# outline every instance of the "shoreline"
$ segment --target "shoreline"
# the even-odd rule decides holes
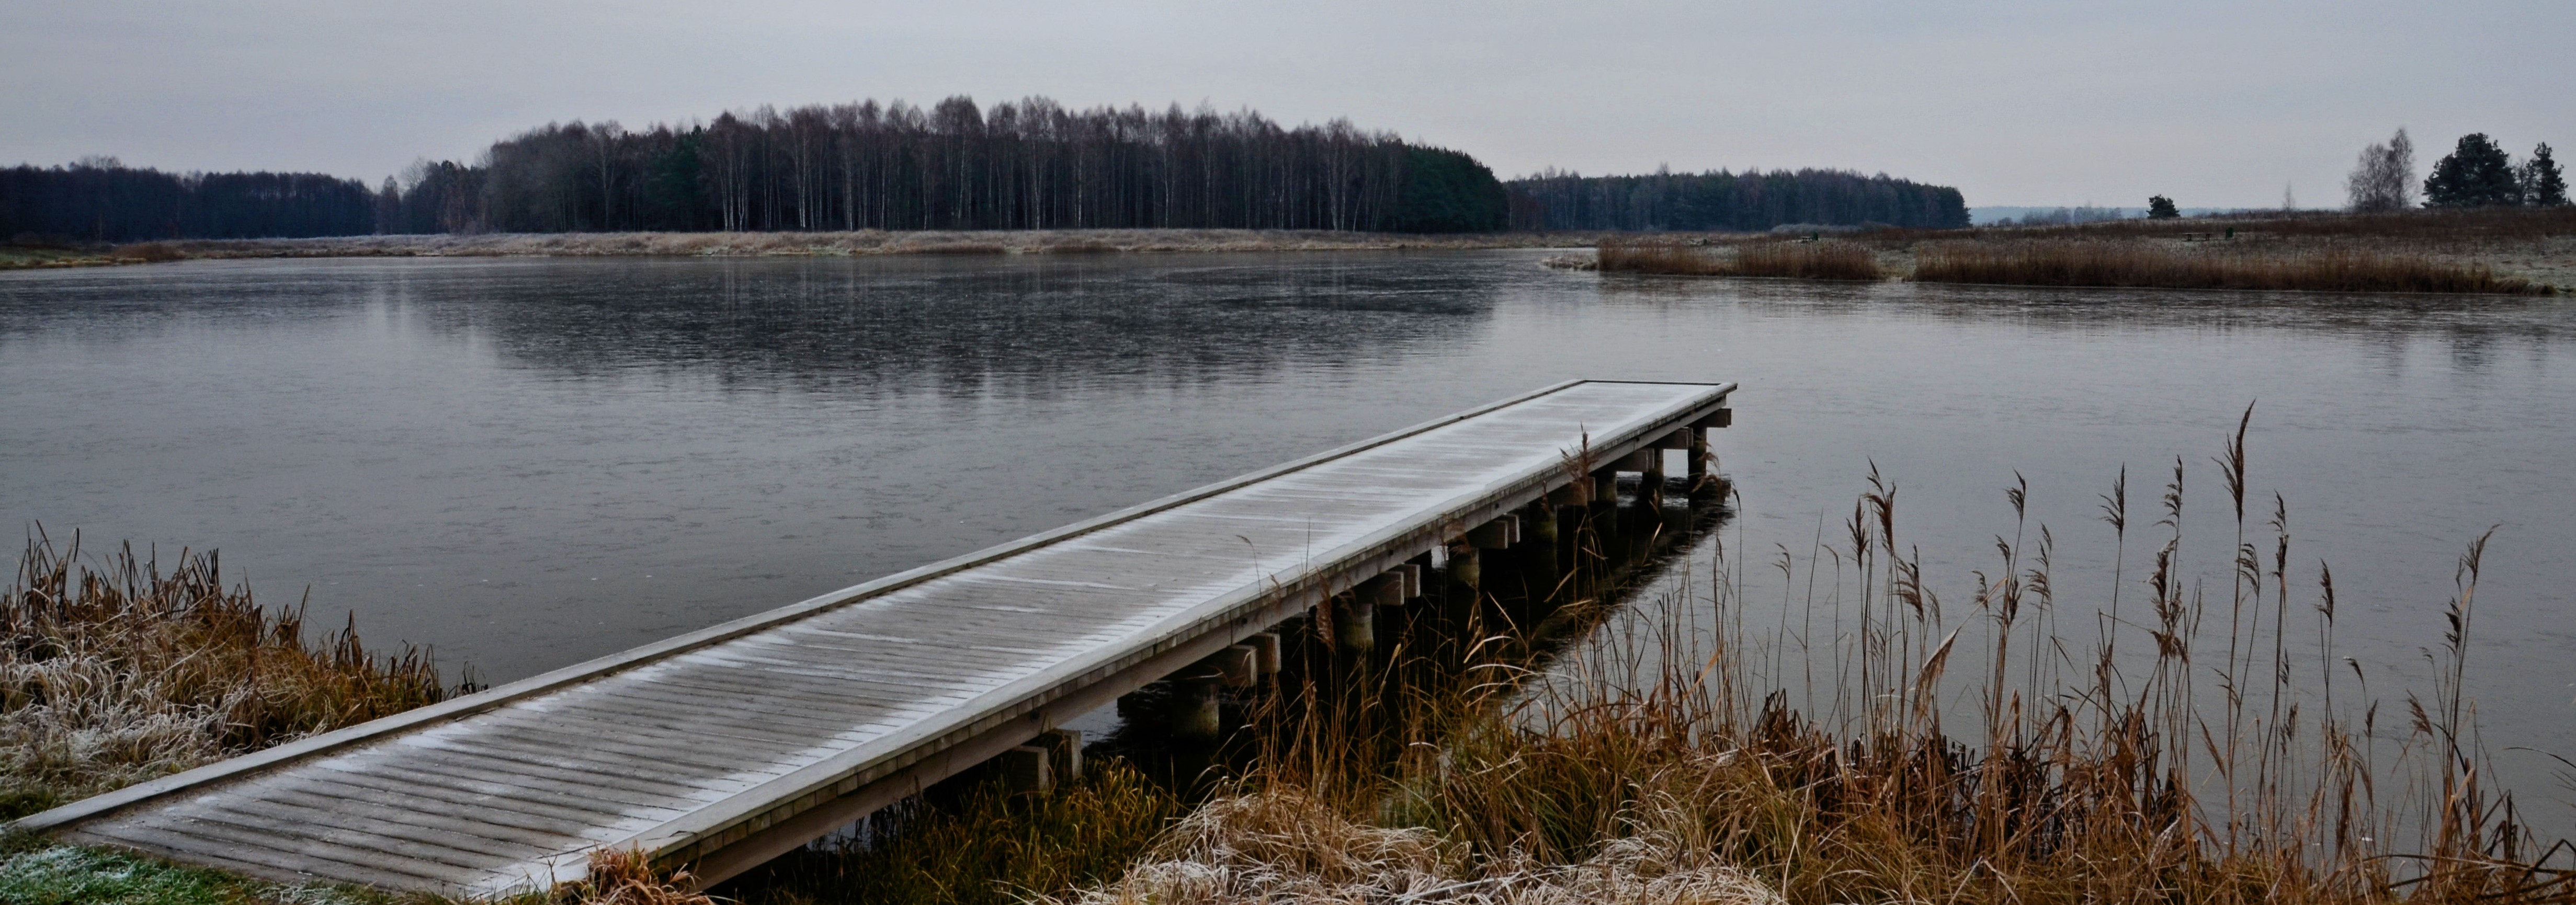
[[[1823,238],[1765,233],[1672,232],[1628,233],[1594,231],[1413,234],[1312,230],[1179,229],[1060,229],[987,231],[693,232],[415,234],[283,239],[180,239],[128,244],[0,245],[0,271],[127,265],[189,260],[417,257],[850,257],[889,255],[1067,255],[1149,253],[1263,253],[1393,251],[1546,250],[1568,251],[1545,262],[1565,269],[1592,270],[1594,250],[1605,242],[1715,253],[1730,258],[1747,248]],[[1834,232],[1830,244],[1853,243],[1867,249],[1888,279],[1912,280],[1926,253],[2054,242],[2166,252],[2231,252],[2262,257],[2327,253],[2400,256],[2474,267],[2576,296],[2576,219],[2563,211],[2514,210],[2164,221],[2124,221],[2066,226]],[[1948,284],[2072,287],[2069,283],[1944,280]],[[1795,276],[1799,274],[1740,273],[1735,276]]]
[[[177,239],[113,246],[0,247],[0,270],[122,265],[205,259],[412,257],[852,257],[886,255],[948,255],[1202,253],[1593,248],[1607,233],[1410,234],[1296,230],[1170,229],[1077,229],[988,231],[687,232],[419,234],[281,239]]]

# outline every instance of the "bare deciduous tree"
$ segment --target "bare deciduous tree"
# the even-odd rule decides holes
[[[2414,205],[2415,187],[2413,148],[2405,129],[2399,128],[2387,144],[2374,143],[2365,147],[2347,182],[2349,208],[2357,212],[2382,212],[2408,209]]]

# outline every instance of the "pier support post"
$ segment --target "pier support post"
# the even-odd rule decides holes
[[[1592,473],[1594,497],[1587,509],[1587,523],[1592,527],[1598,554],[1610,563],[1618,563],[1624,560],[1622,550],[1625,531],[1622,524],[1617,490],[1618,465],[1614,463]]]
[[[1526,543],[1521,548],[1519,556],[1529,595],[1534,601],[1546,599],[1561,577],[1563,565],[1560,555],[1560,529],[1556,506],[1549,497],[1542,497],[1523,510],[1520,516],[1527,529]]]
[[[1663,509],[1663,501],[1666,479],[1663,462],[1663,450],[1658,448],[1645,451],[1646,461],[1641,473],[1638,494],[1638,503],[1641,510],[1651,516],[1660,516]]]
[[[1688,454],[1687,476],[1690,492],[1694,497],[1711,490],[1708,471],[1710,447],[1706,430],[1694,427],[1690,431]]]
[[[1197,741],[1212,741],[1218,737],[1220,730],[1220,676],[1203,673],[1194,673],[1174,678],[1169,731],[1176,738]]]
[[[1004,752],[998,759],[1006,789],[1012,794],[1035,794],[1050,791],[1054,784],[1051,750],[1038,745],[1021,745]]]
[[[1374,648],[1375,634],[1374,619],[1375,601],[1354,593],[1339,595],[1334,598],[1333,626],[1336,648],[1347,654],[1365,654]]]
[[[1467,590],[1472,595],[1481,590],[1483,565],[1480,550],[1472,545],[1461,545],[1452,548],[1449,554],[1449,576],[1453,584]]]
[[[1282,639],[1276,631],[1259,633],[1247,638],[1245,643],[1253,649],[1256,670],[1259,675],[1265,677],[1277,674],[1281,670],[1282,658]]]
[[[1710,473],[1710,468],[1715,464],[1707,431],[1729,427],[1732,421],[1732,408],[1720,408],[1713,413],[1695,422],[1690,426],[1691,438],[1691,485],[1694,496],[1704,493],[1713,494],[1718,488]]]
[[[1082,777],[1084,769],[1083,758],[1083,734],[1081,730],[1060,728],[1041,733],[1032,744],[1046,749],[1051,752],[1055,778],[1061,781],[1077,781]]]
[[[1251,644],[1237,644],[1219,651],[1204,662],[1213,669],[1226,687],[1248,688],[1256,685],[1259,674],[1257,664],[1257,652]]]

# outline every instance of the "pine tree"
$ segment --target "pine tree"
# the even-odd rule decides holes
[[[2472,133],[2459,139],[2454,152],[2438,161],[2425,183],[2426,206],[2451,208],[2518,205],[2522,203],[2522,187],[2507,154],[2483,133]]]
[[[2524,204],[2532,206],[2555,206],[2568,204],[2567,186],[2560,167],[2555,163],[2549,145],[2543,142],[2536,147],[2531,157],[2520,169],[2520,180]]]
[[[2176,205],[2169,197],[2161,195],[2153,195],[2149,200],[2149,207],[2148,218],[2153,219],[2175,219],[2181,216]]]

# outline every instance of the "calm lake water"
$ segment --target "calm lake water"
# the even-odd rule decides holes
[[[2163,536],[2155,504],[2178,456],[2186,467],[2186,569],[2223,601],[2234,525],[2213,458],[2249,402],[2252,491],[2288,501],[2295,601],[2312,601],[2318,562],[2332,563],[2341,602],[2336,652],[2364,664],[2381,694],[2423,675],[2464,544],[2496,525],[2478,595],[2469,672],[2490,747],[2534,799],[2574,798],[2523,745],[2576,755],[2576,305],[2564,301],[2002,289],[1613,277],[1542,269],[1538,252],[822,260],[394,260],[211,262],[0,275],[0,516],[60,540],[221,549],[226,569],[280,605],[307,593],[317,623],[355,612],[365,638],[433,645],[442,663],[500,682],[786,603],[1573,377],[1740,381],[1736,424],[1716,446],[1744,501],[1727,542],[1772,557],[1838,535],[1872,466],[1899,485],[1899,531],[1921,545],[1931,584],[1960,610],[2014,522],[2003,489],[2026,477],[2033,521],[2056,535],[2059,605],[2088,610],[2110,590],[2111,536],[2096,507],[2121,466],[2130,467],[2132,583]]]

